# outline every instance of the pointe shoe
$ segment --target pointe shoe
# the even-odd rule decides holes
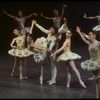
[[[84,88],[86,88],[86,87],[83,81],[80,81],[81,86]]]
[[[46,82],[49,83],[53,80],[49,80],[49,81]]]
[[[48,84],[51,85],[52,85],[56,83],[55,81],[52,81]]]
[[[70,84],[65,85],[67,86],[68,89],[70,86]]]
[[[12,78],[14,76],[14,72],[12,72],[11,75]]]
[[[29,77],[25,77],[21,76],[20,79],[27,79]]]
[[[13,73],[11,73],[11,77],[13,77]]]
[[[43,78],[40,77],[40,84],[43,84]]]

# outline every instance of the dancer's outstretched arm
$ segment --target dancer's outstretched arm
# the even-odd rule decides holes
[[[24,17],[25,20],[33,16],[39,16],[35,13],[33,13],[29,15]]]
[[[53,20],[55,18],[53,17],[47,17],[42,14],[44,13],[39,14],[42,15],[40,16],[48,20]]]
[[[48,49],[44,49],[39,47],[34,44],[36,43],[32,43],[31,47],[32,45],[32,47],[37,49],[40,50],[44,51],[48,51]]]
[[[60,22],[62,20],[65,10],[65,8],[69,5],[63,5],[62,14],[61,12],[60,18]]]
[[[89,41],[85,39],[85,37],[80,30],[80,29],[77,25],[76,30],[76,32],[79,33],[79,34],[84,42],[89,45],[91,43]]]
[[[58,49],[55,53],[51,54],[50,58],[51,57],[52,57],[57,54],[61,52],[67,45],[68,44],[68,40],[66,39],[62,47]]]
[[[35,20],[34,19],[34,23],[36,27],[37,27],[43,32],[47,35],[48,35],[52,32],[44,28],[38,24],[37,24]]]
[[[19,18],[8,13],[4,10],[3,9],[3,13],[10,17],[14,19],[15,19]]]
[[[100,16],[89,17],[88,18],[85,12],[83,18],[88,19],[96,19]]]
[[[34,20],[32,20],[31,29],[30,28],[30,33],[31,35],[33,30],[34,24]]]

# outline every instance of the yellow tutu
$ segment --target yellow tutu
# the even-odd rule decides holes
[[[81,68],[85,70],[91,70],[91,71],[95,70],[100,69],[100,48],[98,47],[94,48],[89,48],[89,52],[91,57],[91,59],[84,61],[81,63]]]
[[[57,62],[62,61],[72,60],[79,59],[82,57],[80,56],[79,55],[75,53],[69,52],[70,53],[60,55],[57,60]]]
[[[70,51],[70,47],[67,47],[67,45],[64,49],[64,50],[63,54],[58,57],[57,62],[62,61],[72,60],[79,59],[82,57],[77,54]]]
[[[33,49],[33,53],[34,51],[33,56],[33,57],[36,63],[40,63],[42,61],[46,58],[46,52],[41,50]],[[41,48],[43,49],[47,49],[47,39],[44,37],[40,37],[42,38],[38,38],[35,42],[35,46],[36,45]]]
[[[33,52],[32,52],[26,48],[25,47],[25,38],[24,38],[20,40],[16,40],[17,48],[18,49],[12,49],[8,51],[9,54],[16,57],[21,57],[19,58],[23,57],[27,57],[33,54]]]
[[[32,52],[26,48],[24,50],[12,49],[8,51],[9,54],[16,57],[21,57],[19,58],[23,57],[27,57],[33,54],[33,52]]]

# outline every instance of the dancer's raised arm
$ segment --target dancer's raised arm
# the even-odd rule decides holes
[[[48,20],[53,20],[55,18],[53,17],[47,17],[42,14],[44,13],[39,14],[42,15],[40,16]]]
[[[51,31],[48,30],[44,28],[38,24],[37,24],[35,20],[34,19],[34,23],[36,27],[37,27],[43,32],[48,35],[49,35]]]
[[[33,16],[39,16],[35,13],[33,13],[29,15],[24,17],[25,19],[25,20]]]
[[[30,28],[30,33],[31,35],[33,30],[34,24],[34,20],[32,20],[31,29]]]
[[[88,18],[85,12],[83,18],[88,19],[96,19],[100,16],[89,17]]]
[[[10,17],[14,19],[19,18],[8,13],[4,10],[3,9],[3,13]]]
[[[89,41],[85,39],[85,37],[80,30],[80,29],[77,25],[76,30],[76,32],[80,35],[83,41],[89,45],[90,42]]]
[[[50,58],[51,57],[52,57],[57,54],[61,52],[66,46],[68,42],[67,41],[66,39],[62,47],[58,49],[55,53],[51,54]]]
[[[65,11],[65,8],[69,5],[63,5],[63,7],[62,12],[60,16],[60,21],[62,19]]]
[[[25,28],[22,22],[19,18],[15,19],[21,23],[21,25],[23,32],[23,36],[26,36]]]

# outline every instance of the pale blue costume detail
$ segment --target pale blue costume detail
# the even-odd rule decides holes
[[[21,32],[21,34],[23,34],[23,30],[20,22],[18,20],[18,26]],[[25,27],[25,30],[26,34],[30,32],[30,28],[32,27]],[[24,26],[25,24],[24,18],[21,18],[21,20],[23,24]]]
[[[61,28],[60,21],[59,19],[55,19],[53,20],[54,26],[56,26],[59,30]],[[58,32],[61,34],[65,33],[65,29],[62,29],[62,30]],[[51,29],[52,28],[48,29],[51,30]]]

